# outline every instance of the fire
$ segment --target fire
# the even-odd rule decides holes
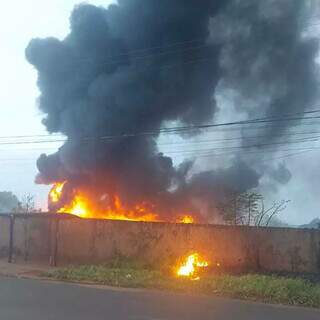
[[[115,197],[113,205],[100,211],[99,209],[95,209],[92,203],[83,195],[79,193],[74,198],[71,203],[66,205],[58,210],[58,213],[66,213],[74,215],[83,218],[92,218],[107,219],[116,220],[139,221],[160,221],[158,215],[148,210],[143,204],[134,206],[131,210],[124,207],[119,197]]]
[[[199,280],[200,278],[198,274],[199,269],[204,268],[209,266],[209,263],[203,259],[202,259],[198,253],[193,253],[187,257],[183,264],[179,267],[177,271],[177,275],[181,277],[187,277],[191,279],[192,280]]]
[[[63,201],[68,197],[62,197],[62,196],[66,182],[61,182],[54,184],[49,194],[49,201],[56,212],[63,214],[71,214],[83,218],[109,219],[114,220],[140,221],[149,222],[159,222],[163,221],[155,211],[154,213],[154,207],[148,203],[144,202],[128,207],[123,204],[119,196],[116,195],[112,197],[105,195],[101,196],[100,199],[93,200],[91,195],[86,192],[81,190],[77,190],[72,193],[68,202]],[[190,213],[185,215],[174,216],[170,222],[184,223],[188,224],[195,223],[195,219]]]
[[[195,223],[195,220],[193,216],[189,215],[184,215],[186,216],[182,216],[178,221],[178,223],[192,224]]]
[[[63,183],[56,183],[52,188],[49,194],[50,200],[54,203],[60,202],[59,201],[62,195],[63,188],[66,182],[61,182]]]
[[[89,210],[88,210],[86,202],[86,200],[79,196],[76,196],[72,202],[68,207],[68,205],[58,210],[58,213],[67,213],[78,216],[84,218],[86,218],[88,215]]]

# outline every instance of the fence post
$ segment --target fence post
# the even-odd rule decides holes
[[[51,233],[51,239],[50,252],[51,250],[50,257],[50,266],[57,266],[58,245],[58,241],[59,223],[59,218],[55,217],[53,219],[52,218],[50,223]],[[53,224],[53,229],[52,227]]]
[[[8,262],[11,263],[12,263],[13,252],[14,248],[14,226],[15,218],[13,214],[12,214],[8,217],[10,217],[9,237],[9,245]]]

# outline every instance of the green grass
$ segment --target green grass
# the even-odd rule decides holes
[[[290,278],[274,276],[258,275],[252,275],[236,276],[225,275],[211,278],[210,285],[212,289],[218,293],[244,299],[251,299],[271,303],[317,307],[320,307],[320,285],[313,284],[309,281],[297,278]]]
[[[207,294],[208,295],[215,295],[252,300],[270,303],[316,307],[320,308],[320,285],[312,283],[304,279],[282,277],[266,275],[253,275],[255,274],[237,276],[224,274],[208,275],[203,275],[199,281],[191,281],[187,279],[177,278],[172,271],[164,270],[156,270],[127,263],[113,263],[106,265],[99,265],[72,267],[57,269],[43,275],[54,279],[68,281],[86,282],[120,287],[135,288],[147,288],[167,290],[179,292]]]

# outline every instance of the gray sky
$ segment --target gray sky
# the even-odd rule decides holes
[[[0,19],[0,36],[1,40],[0,61],[0,136],[21,135],[31,135],[46,134],[45,130],[41,123],[41,117],[36,106],[36,99],[39,94],[36,84],[36,73],[25,59],[24,51],[31,38],[53,36],[63,39],[69,30],[69,16],[73,6],[82,1],[72,0],[24,0],[22,1],[5,1],[1,2]],[[0,190],[11,190],[19,196],[30,193],[35,195],[37,205],[45,207],[48,187],[33,184],[34,177],[37,172],[35,162],[39,154],[46,151],[51,152],[58,146],[52,144],[40,145],[24,145],[6,146],[0,145]],[[107,5],[113,1],[109,0],[90,0],[86,3],[98,5]]]
[[[35,135],[46,134],[45,130],[41,123],[41,116],[36,106],[36,99],[39,94],[36,84],[36,73],[26,61],[24,55],[24,51],[31,38],[53,36],[62,39],[69,31],[69,16],[72,9],[79,1],[73,0],[30,0],[28,1],[7,1],[2,3],[0,14],[0,35],[1,39],[0,62],[0,137],[14,135]],[[275,200],[288,199],[293,200],[282,218],[295,224],[309,222],[313,217],[320,216],[318,195],[319,191],[313,181],[320,179],[319,162],[320,151],[311,153],[283,160],[294,173],[292,180],[286,185],[270,196]],[[19,196],[29,193],[35,195],[37,205],[45,209],[48,187],[35,185],[33,181],[37,171],[35,162],[40,153],[45,152],[52,153],[59,146],[51,143],[46,145],[18,145],[10,146],[0,145],[0,190],[11,190]],[[85,2],[98,5],[107,5],[111,0],[93,0]],[[200,161],[199,165],[203,167],[211,167],[209,162]]]

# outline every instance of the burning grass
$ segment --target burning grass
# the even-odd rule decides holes
[[[311,283],[310,281],[299,278],[281,277],[273,275],[263,275],[251,274],[238,276],[220,273],[203,275],[198,281],[190,281],[190,279],[183,277],[178,277],[176,273],[171,272],[166,269],[159,270],[131,261],[126,261],[119,260],[105,265],[94,265],[62,268],[46,273],[45,276],[58,280],[82,282],[100,284],[120,287],[157,289],[188,293],[214,295],[272,303],[302,306],[315,307],[320,308],[320,284]]]
[[[176,274],[180,277],[188,277],[192,280],[199,280],[200,278],[199,274],[199,270],[203,270],[203,269],[208,267],[209,263],[202,258],[198,253],[193,253],[189,255],[188,255],[180,266],[178,266]]]

